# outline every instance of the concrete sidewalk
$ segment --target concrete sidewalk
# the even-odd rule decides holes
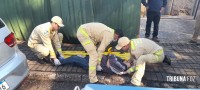
[[[172,64],[171,66],[164,64],[147,64],[146,67],[145,74],[142,81],[144,82],[145,86],[152,87],[175,88],[200,88],[200,46],[197,44],[191,44],[187,43],[191,37],[193,32],[193,26],[194,22],[193,20],[171,19],[162,19],[160,24],[160,28],[159,37],[161,41],[162,42],[158,43],[166,49],[175,53],[176,53],[176,57],[172,59]],[[34,54],[27,46],[26,42],[24,43],[19,45],[20,50],[21,50],[26,54],[28,63],[30,70],[29,78],[31,79],[46,80],[65,81],[81,83],[83,82],[85,83],[89,82],[88,78],[88,74],[86,70],[83,70],[82,68],[72,65],[58,66],[54,66],[50,64],[41,64],[37,62],[37,58]],[[98,76],[103,82],[115,84],[119,84],[126,83],[126,85],[131,85],[130,83],[131,75],[117,76],[119,75],[109,75],[104,73],[98,72]],[[83,49],[80,45],[76,45],[74,46],[65,46],[64,45],[63,50],[83,50]],[[141,37],[145,36],[144,35],[145,19],[141,19]],[[191,81],[189,78],[187,81],[181,81],[173,80],[177,77],[175,76],[182,77],[191,77]],[[192,77],[196,77],[193,80]],[[173,78],[174,79],[172,80],[169,78]]]

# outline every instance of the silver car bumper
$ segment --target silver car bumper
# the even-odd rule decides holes
[[[24,79],[28,74],[29,70],[28,68],[26,56],[19,50],[17,48],[15,55],[11,60],[1,67],[0,68],[0,82],[5,80],[5,83],[6,81],[9,87],[9,90],[12,90],[16,88]]]

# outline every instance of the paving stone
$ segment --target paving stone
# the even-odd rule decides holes
[[[188,76],[189,75],[197,75],[197,73],[193,71],[189,72],[186,72]]]
[[[33,65],[35,66],[30,69],[33,70],[33,71],[37,69],[39,67],[39,63],[38,65]]]
[[[35,66],[33,65],[32,65],[28,64],[29,69],[33,69],[31,68]]]
[[[151,73],[152,80],[157,81],[158,81],[158,79],[156,75],[156,73]]]
[[[29,61],[28,64],[37,64],[37,61],[33,61],[27,60]]]
[[[182,75],[186,75],[186,71],[185,73],[184,69],[179,69]]]
[[[160,67],[153,67],[154,71],[156,72],[160,71],[159,68]]]
[[[180,65],[182,68],[186,68],[188,67],[184,64],[180,64]]]
[[[195,80],[196,80],[197,84],[199,84],[200,86],[200,76],[197,76]]]
[[[164,81],[164,78],[163,78],[161,73],[156,73],[156,78],[157,76],[158,81]]]
[[[184,69],[184,71],[189,72],[195,71],[192,69]]]
[[[186,85],[187,88],[197,88],[196,85]]]
[[[67,71],[68,66],[64,66],[61,70],[62,71]]]
[[[42,69],[41,71],[46,71],[49,66],[50,65],[45,65]]]
[[[51,71],[53,67],[54,66],[47,66],[49,67],[45,70],[47,71]]]
[[[169,83],[161,83],[161,87],[168,88],[172,88],[172,85],[171,87]]]
[[[43,65],[39,65],[41,66],[37,66],[39,67],[35,70],[40,71],[41,71],[44,66]]]
[[[79,67],[77,68],[77,72],[84,73],[87,71]]]
[[[89,78],[88,75],[85,74],[84,76],[83,74],[81,78],[83,79],[80,81],[85,82],[89,82]]]
[[[191,64],[189,65],[193,67],[191,68],[199,68],[200,66],[199,64]]]
[[[152,83],[151,82],[151,87],[160,87],[160,83],[156,82]]]
[[[69,72],[72,71],[72,65],[68,65],[67,71]]]
[[[165,72],[171,73],[175,73],[175,72],[173,68],[169,68],[165,69],[167,71]]]
[[[63,67],[64,66],[58,66],[57,70],[55,71],[61,71]]]
[[[53,68],[49,71],[53,71],[53,72],[57,70],[55,69],[59,68],[57,66],[53,66]]]
[[[195,71],[200,77],[200,70],[199,69],[195,69]]]
[[[179,68],[174,68],[176,74],[181,74],[181,70],[180,72]]]
[[[167,81],[167,76],[169,76],[165,73],[161,73],[162,77],[163,77],[163,81]]]
[[[77,72],[77,66],[73,66],[72,70],[70,71],[74,72]]]
[[[151,76],[150,72],[145,72],[144,78],[146,78],[148,80],[152,80],[151,77]]]

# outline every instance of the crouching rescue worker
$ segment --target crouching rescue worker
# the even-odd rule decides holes
[[[63,35],[62,33],[58,33],[58,29],[59,31],[60,27],[64,27],[62,19],[58,16],[54,16],[51,20],[51,22],[46,22],[48,23],[41,24],[35,27],[30,36],[28,41],[28,45],[35,54],[36,52],[37,57],[41,60],[46,61],[45,58],[46,57],[50,54],[50,61],[55,65],[60,65],[60,63],[58,59],[56,57],[56,53],[59,53],[62,57],[62,53],[61,44],[63,39]]]
[[[120,37],[119,33],[118,33],[111,28],[101,23],[97,23],[93,22],[94,23],[87,23],[80,26],[77,31],[77,37],[80,42],[89,55],[89,75],[90,83],[99,83],[96,74],[96,70],[99,71],[103,70],[102,69],[100,65],[101,60],[103,53],[104,52],[106,47],[113,41],[118,40],[119,36]],[[98,46],[98,50],[96,46],[98,42],[99,44],[100,42],[99,48]]]
[[[169,59],[164,59],[164,52],[162,47],[157,44],[153,41],[145,38],[140,38],[129,40],[129,38],[125,37],[123,37],[119,39],[116,48],[118,50],[122,49],[124,51],[130,51],[131,58],[130,59],[132,63],[132,66],[125,72],[123,74],[135,72],[134,73],[132,77],[131,83],[134,85],[139,86],[143,86],[143,83],[141,81],[145,71],[145,64],[148,63],[154,63],[165,62],[169,64],[170,64],[170,61],[166,61]]]

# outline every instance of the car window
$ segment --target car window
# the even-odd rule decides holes
[[[1,20],[0,22],[0,28],[1,28],[5,26],[3,22]]]

